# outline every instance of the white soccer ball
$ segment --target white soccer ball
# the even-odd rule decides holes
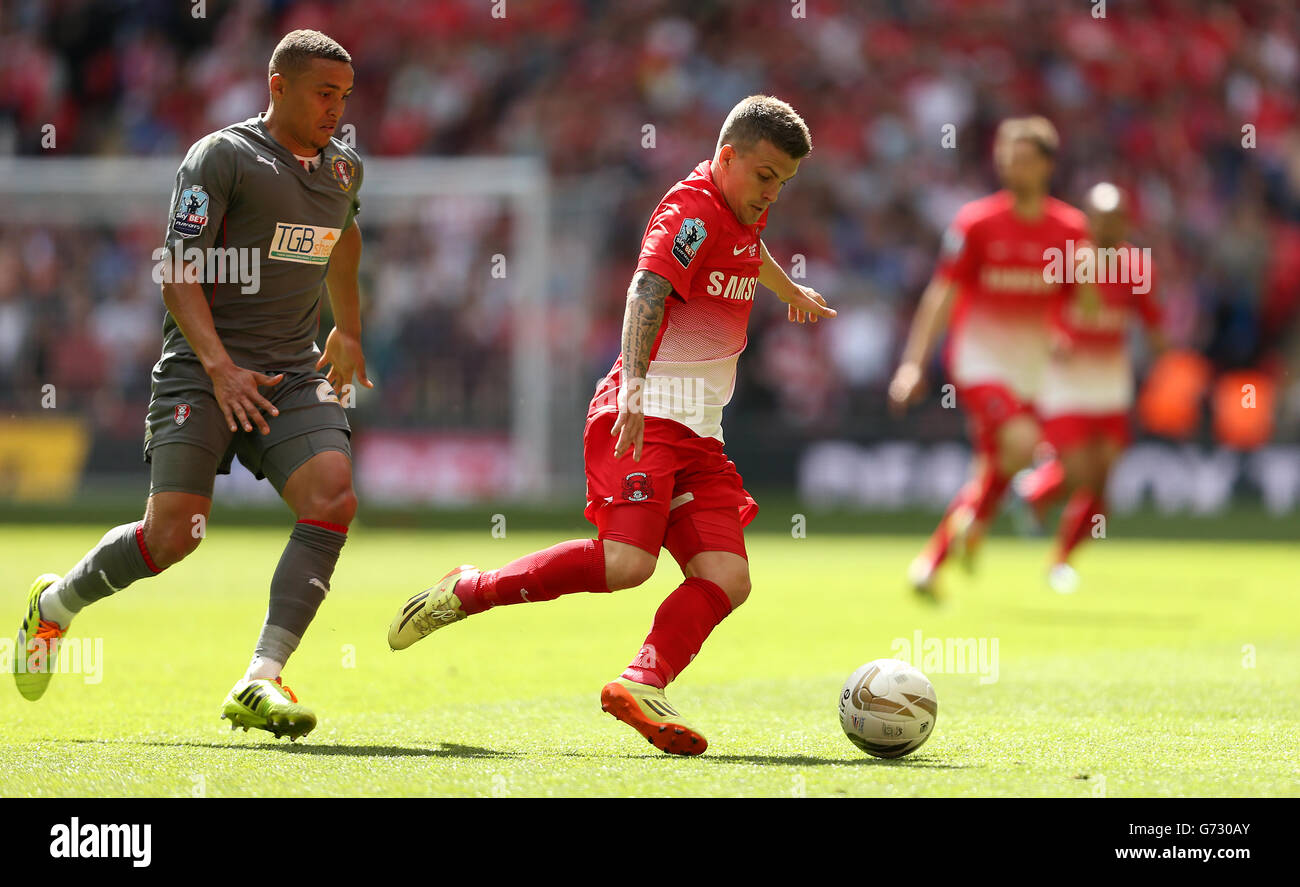
[[[932,684],[919,670],[898,659],[878,659],[862,665],[846,681],[840,694],[839,709],[841,725],[848,738],[860,749],[878,758],[897,758],[909,754],[924,744],[933,731],[937,718],[937,698]]]

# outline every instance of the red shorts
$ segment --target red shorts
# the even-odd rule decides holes
[[[611,411],[589,419],[584,434],[584,457],[587,487],[586,517],[598,528],[598,538],[631,544],[657,556],[661,547],[667,549],[682,568],[697,554],[704,551],[727,551],[747,558],[742,530],[756,514],[759,507],[743,488],[742,479],[716,439],[700,437],[676,421],[647,417],[640,462],[634,462],[630,451],[617,460],[612,456],[616,439],[610,433],[617,416]]]
[[[1044,437],[1059,454],[1096,439],[1110,440],[1122,448],[1127,447],[1132,439],[1128,414],[1122,412],[1105,414],[1066,414],[1046,419],[1042,424]]]
[[[1017,415],[1025,414],[1037,418],[1032,404],[1021,399],[1007,387],[998,383],[980,383],[957,389],[957,400],[967,414],[969,431],[977,452],[987,454],[995,453],[997,449],[997,434],[1002,425]]]

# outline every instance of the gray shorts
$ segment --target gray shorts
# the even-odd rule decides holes
[[[270,434],[230,430],[214,396],[206,388],[195,385],[193,380],[156,378],[146,424],[144,460],[151,463],[151,493],[168,491],[187,492],[211,498],[216,474],[229,474],[234,456],[259,479],[268,478],[279,494],[294,471],[319,452],[336,450],[350,457],[350,429],[344,412],[323,375],[316,373],[287,373],[279,386],[259,389],[279,410],[279,416],[264,415]]]

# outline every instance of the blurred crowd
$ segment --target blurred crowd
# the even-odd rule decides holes
[[[617,353],[623,298],[647,215],[667,188],[711,154],[723,116],[741,96],[764,91],[792,102],[812,128],[814,150],[773,210],[765,239],[771,251],[840,309],[839,319],[812,329],[788,326],[774,297],[757,299],[736,401],[750,414],[811,435],[889,436],[882,397],[913,308],[934,267],[940,235],[960,205],[994,189],[990,137],[1002,117],[1040,112],[1054,121],[1064,140],[1053,192],[1075,204],[1093,182],[1111,179],[1130,191],[1137,215],[1133,241],[1154,251],[1169,341],[1203,352],[1218,370],[1262,367],[1282,383],[1280,435],[1300,435],[1300,339],[1300,7],[1292,0],[1149,0],[1141,4],[1028,0],[627,0],[510,0],[210,2],[198,20],[187,3],[6,0],[0,24],[0,154],[41,155],[42,124],[57,124],[57,154],[180,156],[195,138],[266,107],[266,62],[278,36],[295,27],[315,27],[337,38],[353,56],[358,85],[347,112],[363,156],[535,155],[544,158],[560,196],[599,176],[618,191],[596,240],[583,324],[555,326],[556,347],[571,350],[579,336],[583,378],[595,382]],[[75,257],[55,248],[58,232],[4,227],[0,217],[0,380],[65,376],[108,395],[99,421],[117,422],[114,404],[128,403],[130,422],[141,422],[147,368],[156,357],[160,311],[156,289],[130,277],[124,255],[162,232],[95,231]],[[420,379],[472,366],[507,347],[508,329],[486,312],[459,310],[478,296],[468,271],[430,276],[400,267],[421,254],[411,232],[394,232],[368,259],[368,351],[409,399],[383,410],[389,421],[446,408],[443,400],[420,400]],[[934,414],[914,420],[907,433],[956,433],[956,418]],[[444,345],[442,368],[427,366],[431,336]]]

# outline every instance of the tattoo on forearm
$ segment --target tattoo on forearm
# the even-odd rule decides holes
[[[672,285],[665,278],[652,272],[643,270],[636,273],[628,291],[622,335],[622,352],[624,372],[627,378],[645,378],[650,360],[650,353],[664,317],[666,297],[672,292]]]

